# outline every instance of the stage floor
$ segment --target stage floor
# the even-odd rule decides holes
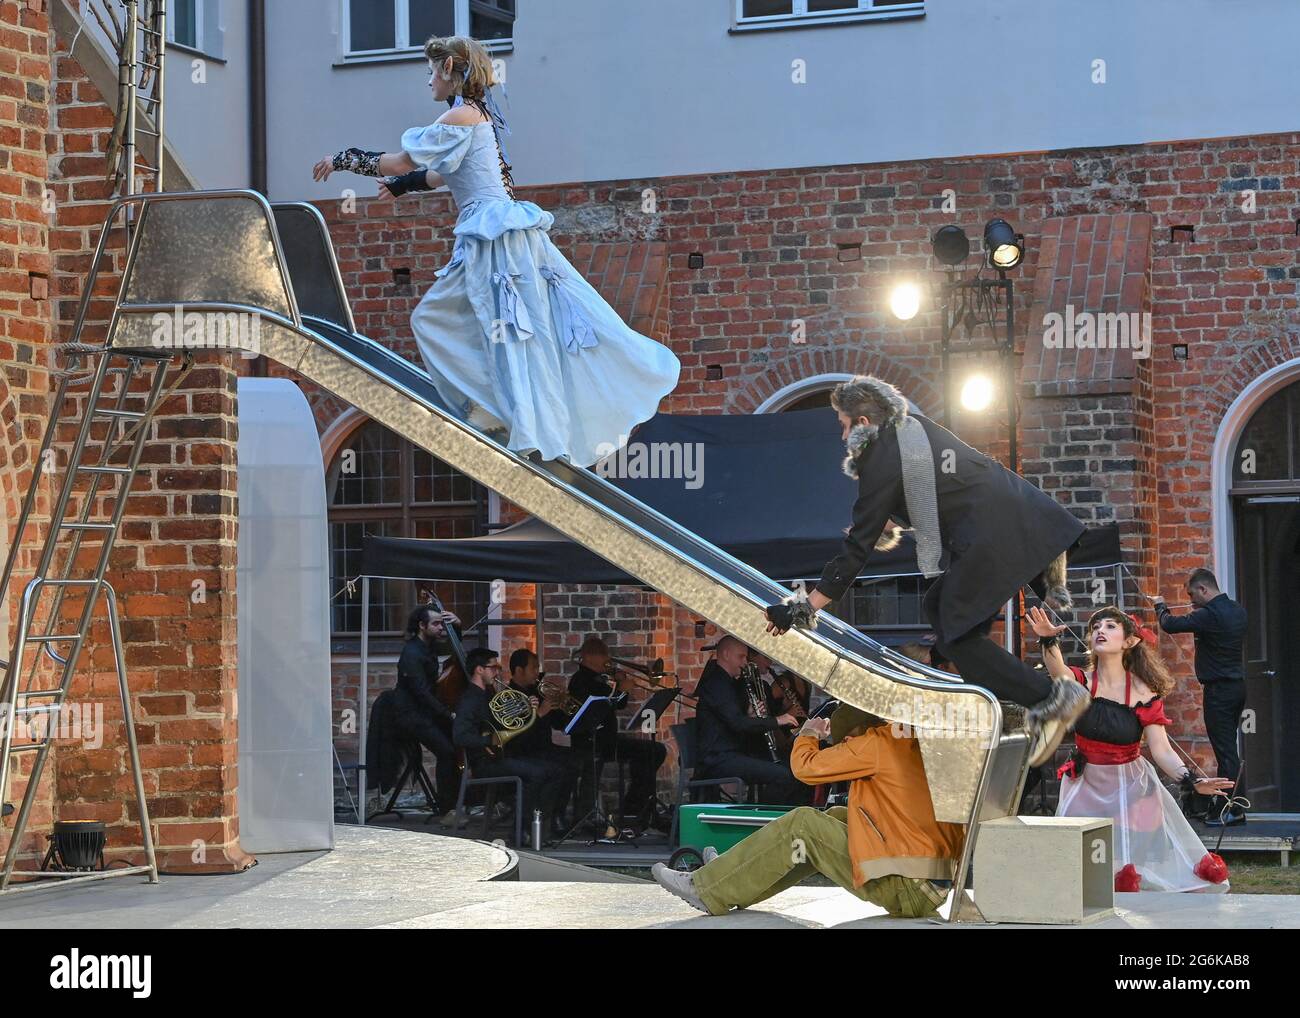
[[[544,864],[549,872],[529,877],[528,860],[492,844],[422,832],[338,825],[334,851],[260,855],[258,867],[230,876],[163,877],[158,886],[127,878],[0,897],[0,927],[64,929],[135,928],[835,928],[914,926],[938,931],[952,928],[932,923],[891,920],[872,907],[833,887],[802,886],[786,891],[752,909],[722,917],[704,917],[650,882],[618,877],[565,864]],[[1172,929],[1177,928],[1300,928],[1295,895],[1185,895],[1150,893],[1117,895],[1117,915],[1084,928]],[[998,926],[962,926],[963,930],[1021,929],[1006,923]]]

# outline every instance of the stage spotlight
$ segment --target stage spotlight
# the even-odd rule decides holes
[[[943,265],[952,266],[960,265],[968,257],[970,250],[970,241],[964,230],[957,225],[948,225],[939,229],[932,238],[932,247],[935,258]]]
[[[997,269],[1006,270],[1014,268],[1023,260],[1024,246],[1023,236],[1015,233],[1014,229],[1003,219],[993,219],[986,225],[984,233],[984,245],[992,265]]]
[[[899,321],[909,321],[914,318],[919,311],[922,297],[920,286],[913,281],[903,281],[895,285],[891,292],[889,300],[891,311]]]
[[[983,373],[974,373],[967,377],[963,382],[960,393],[960,402],[963,409],[972,412],[981,412],[989,408],[993,402],[996,392],[995,384],[989,376]]]

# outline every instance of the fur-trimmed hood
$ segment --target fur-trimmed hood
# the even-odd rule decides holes
[[[873,423],[866,425],[854,425],[850,430],[846,443],[846,456],[843,462],[843,473],[854,479],[859,478],[857,460],[863,451],[878,435],[881,427],[892,426],[907,417],[909,412],[906,400],[895,386],[871,376],[858,376],[838,387],[836,394],[842,406],[861,410]]]

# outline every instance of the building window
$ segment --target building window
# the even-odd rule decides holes
[[[221,11],[220,0],[175,0],[167,5],[166,22],[168,43],[219,61],[224,60],[224,33],[221,23]]]
[[[813,25],[887,18],[923,16],[924,12],[924,0],[735,0],[735,28],[740,30],[797,25]]]
[[[344,0],[344,52],[350,56],[370,56],[420,51],[430,36],[467,35],[486,43],[490,48],[511,44],[516,13],[516,0]]]
[[[1239,439],[1233,464],[1233,491],[1247,491],[1279,487],[1291,490],[1300,479],[1300,382],[1276,392],[1256,410]]]
[[[172,34],[172,41],[196,50],[201,49],[202,35],[200,17],[201,0],[175,0],[170,10]]]
[[[486,533],[487,493],[481,485],[374,421],[359,426],[340,448],[326,472],[330,537],[331,593],[339,592],[345,581],[361,574],[364,535],[434,539],[472,537]],[[459,616],[467,629],[487,612],[485,585],[466,581],[428,582],[403,579],[371,580],[370,628],[373,651],[395,650],[410,611],[427,599],[426,588],[432,587],[444,605]],[[356,650],[361,629],[361,589],[358,583],[352,593],[339,593],[332,602],[332,642],[335,653]]]

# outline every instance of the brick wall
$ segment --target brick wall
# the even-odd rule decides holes
[[[146,791],[160,864],[171,869],[218,870],[243,867],[251,861],[239,847],[236,808],[235,601],[235,367],[227,361],[200,353],[197,366],[155,419],[106,577],[119,594],[128,674]],[[8,518],[15,521],[50,409],[56,342],[68,340],[110,197],[104,182],[104,155],[113,119],[111,108],[50,23],[44,3],[0,2],[0,127],[5,141],[0,168],[0,415],[5,423],[4,461],[0,466]],[[31,817],[24,852],[41,852],[52,819],[97,818],[109,824],[109,857],[139,858],[139,836],[109,634],[100,608],[71,687],[70,703],[103,710],[102,746],[85,739],[57,739],[44,771],[50,786]],[[39,553],[52,499],[67,463],[71,429],[56,436],[56,461],[46,479],[5,608],[14,621],[17,599]],[[113,234],[80,341],[102,342],[122,256],[121,229]],[[49,300],[30,299],[31,273],[48,281]],[[78,562],[89,566],[98,555],[97,541],[87,539]],[[82,602],[69,597],[61,617],[74,622]],[[109,510],[108,483],[100,487],[96,515]],[[8,794],[16,802],[25,788],[20,780]],[[68,402],[78,420],[85,400]]]

